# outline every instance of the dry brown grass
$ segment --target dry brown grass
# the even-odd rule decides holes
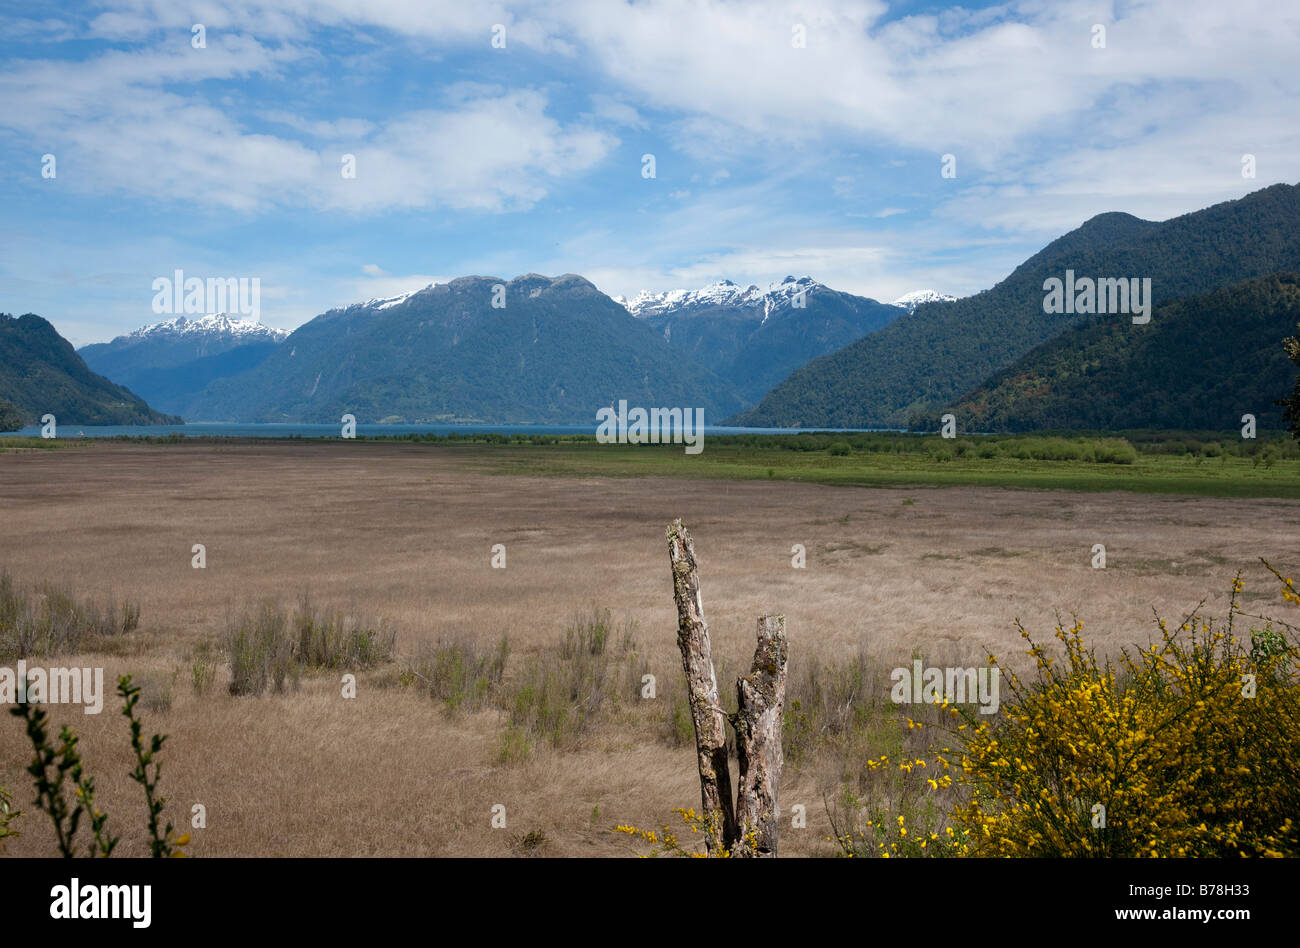
[[[1255,556],[1291,564],[1300,502],[976,489],[860,489],[773,482],[483,476],[469,463],[482,448],[286,443],[169,446],[98,444],[85,450],[0,455],[0,562],[19,582],[64,584],[89,597],[139,600],[142,623],[125,648],[76,660],[106,667],[106,686],[122,672],[174,682],[170,711],[142,709],[146,730],[168,733],[161,784],[173,822],[186,825],[193,802],[208,807],[208,829],[194,833],[193,855],[517,855],[516,838],[540,829],[543,855],[613,855],[629,851],[613,824],[662,825],[676,806],[699,805],[693,750],[664,740],[668,706],[680,675],[663,526],[680,515],[693,531],[703,571],[705,609],[728,681],[749,661],[756,615],[786,613],[794,663],[846,660],[863,650],[886,670],[918,654],[934,665],[973,665],[989,647],[1002,657],[1022,649],[1012,621],[1048,630],[1058,610],[1085,618],[1090,639],[1104,648],[1149,640],[1152,610],[1179,616],[1212,590],[1226,593],[1236,568],[1247,566],[1248,588],[1267,589]],[[599,605],[638,625],[638,659],[659,678],[659,706],[623,710],[568,750],[541,749],[519,764],[498,763],[503,715],[493,708],[454,715],[415,689],[398,687],[393,668],[362,672],[356,701],[341,700],[337,673],[307,674],[299,691],[253,698],[229,697],[225,667],[202,698],[190,686],[190,655],[253,605],[270,598],[290,609],[304,590],[317,605],[393,620],[402,656],[427,643],[469,635],[487,648],[508,635],[511,668],[556,648],[571,618]],[[97,718],[54,706],[54,724],[73,722],[122,853],[145,853],[140,788],[130,781],[125,722],[111,702]],[[49,854],[52,838],[30,807],[26,748],[15,720],[0,719],[0,781],[26,810],[11,855]],[[782,834],[783,853],[829,852],[815,766],[786,776],[781,804],[805,803],[810,827]],[[1092,544],[1107,545],[1109,569],[1089,568]],[[490,547],[507,546],[508,569],[490,568]],[[490,829],[491,807],[507,806],[508,829]],[[793,543],[807,547],[807,569],[790,568]],[[207,547],[207,570],[189,566],[194,543]]]

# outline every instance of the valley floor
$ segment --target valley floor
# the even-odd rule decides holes
[[[864,653],[885,670],[922,656],[927,665],[979,665],[986,653],[1024,660],[1016,620],[1046,641],[1059,616],[1083,618],[1089,640],[1107,650],[1151,640],[1154,610],[1175,622],[1208,596],[1207,612],[1223,615],[1233,574],[1244,569],[1246,612],[1284,609],[1259,556],[1286,572],[1300,566],[1300,500],[972,487],[841,487],[782,480],[494,474],[491,446],[453,447],[374,443],[238,442],[170,445],[99,443],[61,450],[0,455],[0,566],[22,583],[56,583],[91,597],[136,599],[141,604],[141,626],[109,654],[81,655],[62,664],[103,665],[107,681],[126,671],[171,688],[170,708],[144,711],[146,729],[167,733],[161,786],[174,822],[186,822],[193,803],[207,807],[209,828],[196,832],[191,851],[201,855],[504,855],[519,851],[519,836],[540,829],[548,855],[614,855],[631,851],[613,825],[663,826],[674,808],[700,805],[693,750],[662,739],[668,709],[624,714],[564,752],[543,747],[522,762],[499,762],[500,712],[449,714],[431,699],[396,684],[391,669],[361,674],[356,700],[342,700],[336,673],[310,674],[298,692],[231,698],[220,685],[200,698],[190,688],[190,656],[256,603],[269,597],[291,607],[298,596],[396,622],[399,656],[458,633],[489,644],[508,634],[515,664],[557,643],[572,617],[598,606],[637,626],[638,661],[666,687],[681,677],[664,529],[677,516],[693,531],[701,566],[705,608],[725,684],[750,660],[756,616],[779,611],[787,616],[793,676],[802,667]],[[130,781],[124,721],[111,701],[99,716],[53,706],[54,721],[72,723],[126,852],[141,852],[139,788]],[[816,766],[787,773],[781,804],[806,804],[809,828],[783,832],[783,853],[830,853]],[[0,718],[0,783],[31,811],[25,768],[31,754],[14,719]],[[30,811],[7,850],[14,855],[51,853],[49,828]],[[506,806],[508,830],[490,827],[494,804]],[[506,569],[491,568],[493,545],[506,546]],[[206,569],[191,568],[193,545],[206,547]],[[1106,569],[1091,568],[1095,543],[1106,548]],[[791,568],[795,544],[806,548],[806,569]]]

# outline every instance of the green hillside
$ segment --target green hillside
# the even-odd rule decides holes
[[[1287,273],[1249,280],[1211,293],[1168,303],[1156,309],[1145,326],[1104,316],[1071,328],[1035,349],[958,401],[952,409],[961,430],[1011,432],[1047,429],[1105,429],[1158,428],[1228,430],[1240,427],[1242,414],[1254,414],[1259,428],[1281,429],[1283,410],[1274,403],[1292,390],[1297,372],[1283,348],[1282,339],[1295,333],[1300,319],[1300,275]]]
[[[10,429],[38,423],[43,414],[53,413],[59,425],[139,425],[177,423],[182,419],[157,413],[138,396],[90,370],[68,341],[62,338],[48,321],[31,313],[18,317],[0,313],[0,405],[10,405],[8,425]],[[13,425],[14,414],[22,424]]]
[[[0,402],[0,432],[18,430],[24,427],[25,423],[21,414],[16,407],[6,402]]]
[[[1084,315],[1047,315],[1043,311],[1044,281],[1072,269],[1078,276],[1150,278],[1155,303],[1200,294],[1247,279],[1300,268],[1300,186],[1274,185],[1243,197],[1157,224],[1120,213],[1102,214],[1048,245],[992,289],[954,302],[928,304],[836,352],[809,362],[768,393],[757,407],[731,418],[731,423],[756,426],[903,427],[914,417],[946,411],[958,398],[1039,345],[1078,322],[1098,319]],[[1129,322],[1125,316],[1110,316],[1111,320]]]

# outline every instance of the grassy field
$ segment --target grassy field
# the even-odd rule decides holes
[[[1232,497],[1300,498],[1300,446],[1289,434],[1262,431],[1257,439],[1226,438],[1221,432],[1133,432],[1110,435],[1067,433],[1044,435],[989,435],[944,439],[937,436],[886,432],[809,434],[792,435],[723,435],[705,438],[703,452],[688,456],[681,445],[637,445],[601,444],[588,435],[411,435],[356,439],[353,444],[409,444],[448,450],[478,472],[541,477],[663,477],[723,480],[773,480],[860,487],[993,487],[1029,490],[1104,491]],[[238,444],[241,439],[204,439],[172,435],[160,438],[120,438],[113,441],[161,445]],[[58,444],[87,446],[88,441],[49,442],[38,439],[0,439],[0,451],[45,448]],[[311,439],[323,443],[345,443],[340,439]]]
[[[1136,452],[1130,464],[1063,459],[1049,460],[1001,455],[980,458],[973,450],[961,457],[939,438],[899,441],[908,451],[850,450],[845,454],[748,444],[727,438],[705,439],[705,451],[692,457],[676,445],[621,445],[574,441],[552,444],[508,443],[458,448],[485,472],[541,476],[620,477],[664,476],[741,480],[783,480],[844,486],[969,486],[1080,491],[1126,491],[1211,496],[1300,498],[1300,459],[1283,452],[1283,445],[1267,456],[1216,456]],[[1002,439],[1006,444],[1015,445],[1015,439]]]
[[[1245,569],[1247,612],[1283,606],[1259,556],[1295,573],[1299,502],[1283,498],[1007,490],[968,485],[921,491],[876,482],[873,490],[811,482],[842,465],[892,464],[903,475],[917,459],[757,452],[706,443],[705,454],[608,446],[188,441],[179,444],[103,443],[1,456],[0,566],[22,590],[53,584],[83,598],[140,617],[128,632],[84,636],[71,663],[103,666],[107,682],[128,671],[145,684],[145,727],[168,734],[162,789],[177,823],[199,802],[208,808],[209,827],[195,834],[193,855],[619,855],[630,851],[615,823],[657,827],[700,799],[684,706],[664,527],[681,516],[695,535],[720,682],[731,683],[752,656],[757,615],[785,613],[791,642],[792,739],[781,801],[807,806],[808,827],[782,836],[788,856],[835,852],[824,795],[851,779],[857,792],[884,798],[861,769],[865,758],[920,750],[888,698],[889,671],[918,657],[935,666],[972,666],[990,651],[1024,667],[1016,620],[1046,639],[1059,616],[1077,614],[1102,652],[1151,640],[1154,611],[1177,620],[1201,600],[1222,615],[1235,571]],[[396,632],[394,655],[359,670],[356,699],[340,697],[340,670],[316,658],[292,673],[281,692],[230,693],[247,648],[230,644],[269,599],[290,617],[304,594],[321,613],[346,617],[337,640],[347,644],[353,621]],[[143,851],[122,716],[110,705],[101,716],[52,706],[55,724],[72,723],[127,855]],[[0,782],[29,810],[24,771],[32,753],[7,715],[0,722]],[[25,813],[11,855],[50,854],[50,832],[35,815]],[[571,645],[608,609],[608,641],[599,654]],[[688,470],[701,459],[729,476],[646,476]],[[642,701],[638,687],[645,673],[657,676],[658,696]],[[510,814],[505,832],[490,826],[493,805]],[[1105,570],[1089,565],[1098,542],[1108,549]],[[508,550],[506,569],[491,566],[496,543]],[[206,569],[191,567],[196,543],[206,547]],[[791,568],[796,543],[808,552],[804,568]],[[600,694],[598,709],[564,696]],[[1258,476],[1280,478],[1286,458]],[[766,475],[780,462],[789,479]]]
[[[88,445],[90,440],[48,439],[25,437],[0,437],[0,454],[28,452],[38,450],[54,450],[75,445]]]

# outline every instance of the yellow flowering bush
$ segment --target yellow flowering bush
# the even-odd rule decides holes
[[[641,843],[650,845],[649,851],[641,855],[647,858],[662,856],[693,858],[730,858],[736,851],[724,848],[710,854],[705,847],[704,840],[708,837],[711,824],[709,817],[698,813],[692,808],[676,808],[674,812],[680,816],[687,829],[700,840],[699,846],[684,846],[678,836],[666,824],[661,831],[640,829],[630,824],[621,824],[615,827],[615,831],[629,836]],[[758,851],[757,831],[753,831],[739,845],[748,846],[753,851]]]
[[[1006,856],[1300,856],[1300,670],[1296,649],[1270,625],[1244,643],[1234,634],[1242,582],[1237,576],[1226,621],[1191,613],[1175,630],[1159,621],[1160,641],[1132,654],[1125,651],[1118,666],[1099,662],[1082,638],[1082,622],[1055,629],[1065,655],[1054,659],[1021,628],[1036,663],[1036,679],[1023,683],[1005,668],[1001,670],[1010,692],[994,722],[966,712],[959,787],[963,798],[952,817],[967,832],[972,854]],[[1279,575],[1287,602],[1300,602],[1292,583]]]
[[[847,857],[911,858],[930,857],[937,858],[967,855],[970,851],[969,829],[957,829],[947,821],[931,799],[899,801],[895,812],[885,805],[873,805],[842,787],[838,807],[826,806],[834,834],[826,839],[837,846],[841,854]],[[952,776],[945,774],[935,778],[925,778],[924,783],[934,792],[951,786]],[[918,765],[925,767],[924,760],[910,760],[896,766],[910,774]],[[888,768],[888,762],[883,758],[868,764]]]

